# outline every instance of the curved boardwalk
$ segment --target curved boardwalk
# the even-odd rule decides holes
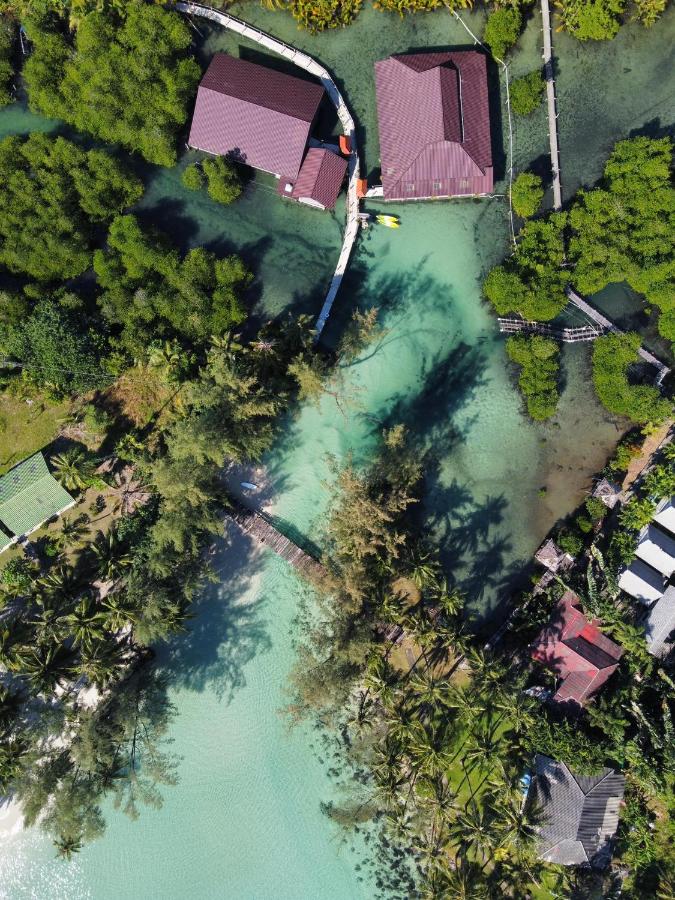
[[[550,17],[549,0],[541,0],[543,38],[544,42],[543,53],[548,110],[548,120],[550,151],[553,179],[552,185],[553,191],[553,206],[554,210],[562,209],[562,199],[557,122],[557,103],[556,99],[552,49],[552,35]]]
[[[203,5],[190,2],[176,2],[175,7],[181,12],[208,19],[253,41],[299,66],[320,80],[336,109],[344,133],[351,143],[348,172],[349,177],[347,203],[346,225],[341,252],[328,292],[316,324],[316,338],[318,339],[328,318],[343,277],[359,230],[357,184],[360,172],[354,120],[330,73],[309,55],[228,14]]]

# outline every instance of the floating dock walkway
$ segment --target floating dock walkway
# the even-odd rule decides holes
[[[294,63],[319,79],[336,109],[344,134],[349,140],[351,148],[348,165],[348,187],[346,224],[340,256],[325,299],[315,327],[318,340],[329,316],[348,264],[359,229],[359,211],[358,184],[360,169],[354,120],[337,86],[329,72],[312,57],[235,17],[207,6],[190,2],[177,2],[174,7],[184,13],[212,20],[223,27],[235,32]]]
[[[319,579],[326,575],[325,567],[275,527],[265,515],[251,510],[237,502],[229,515],[245,533],[251,535],[259,543],[272,550],[289,563],[302,575],[315,580]]]
[[[544,45],[543,49],[544,71],[545,76],[548,111],[548,121],[550,152],[552,172],[553,206],[554,210],[560,210],[562,206],[562,197],[559,147],[557,123],[557,105],[552,48],[552,34],[550,17],[549,0],[541,0],[542,25]]]

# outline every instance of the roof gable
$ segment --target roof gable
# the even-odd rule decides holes
[[[293,188],[291,195],[296,200],[310,199],[328,209],[332,209],[339,195],[348,165],[344,158],[328,150],[317,148],[310,148],[301,167],[298,179]]]

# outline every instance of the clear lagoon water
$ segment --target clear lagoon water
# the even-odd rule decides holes
[[[565,389],[558,416],[543,427],[525,419],[493,317],[479,296],[482,274],[504,254],[508,239],[504,203],[491,201],[400,206],[401,230],[372,229],[361,240],[324,339],[332,344],[352,308],[377,305],[387,334],[339,376],[340,409],[332,398],[288,416],[265,463],[265,503],[300,533],[317,540],[329,494],[328,455],[367,464],[380,428],[403,420],[429,462],[422,518],[436,538],[450,575],[465,591],[476,622],[484,621],[510,593],[544,533],[583,499],[591,474],[600,467],[623,429],[595,402],[590,385],[588,345],[564,348]],[[159,660],[171,676],[171,693],[178,712],[171,734],[180,761],[178,786],[166,789],[162,810],[144,810],[136,823],[110,810],[108,833],[69,864],[55,859],[50,844],[35,830],[4,839],[0,852],[0,897],[114,900],[128,898],[226,898],[230,900],[353,900],[374,897],[374,885],[358,870],[359,854],[342,845],[318,805],[331,797],[331,783],[307,730],[289,730],[282,713],[285,679],[293,660],[293,619],[304,588],[281,560],[231,533],[215,549],[220,582],[204,592],[190,634],[159,650]],[[317,312],[339,250],[343,219],[283,202],[263,178],[250,183],[243,201],[226,210],[182,188],[178,171],[152,170],[139,215],[171,230],[180,243],[242,253],[257,276],[250,300],[260,317],[288,310]],[[664,73],[675,20],[672,10],[650,33],[629,25],[610,46],[581,46],[557,34],[564,186],[567,193],[596,179],[612,143],[632,130],[673,122],[673,102]],[[358,119],[368,170],[379,164],[371,63],[381,56],[414,48],[467,45],[465,32],[444,12],[403,20],[367,9],[352,28],[310,38],[287,17],[249,4],[235,11],[322,59],[338,78]],[[516,160],[521,167],[536,162],[548,148],[543,112],[516,126]],[[517,75],[537,66],[541,33],[535,13],[515,55],[512,70]],[[57,127],[14,106],[0,113],[0,135]],[[218,47],[240,52],[233,37],[204,29],[206,55]],[[469,18],[475,31],[480,15]]]

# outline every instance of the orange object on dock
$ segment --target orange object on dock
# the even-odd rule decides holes
[[[357,198],[361,199],[365,197],[368,189],[367,179],[363,178],[357,180]]]
[[[352,151],[351,138],[345,135],[340,135],[339,140],[339,144],[340,152],[346,155],[350,155]]]

